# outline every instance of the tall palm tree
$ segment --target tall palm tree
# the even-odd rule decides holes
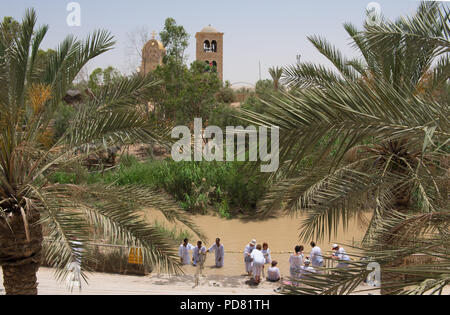
[[[283,68],[277,67],[272,67],[268,69],[269,73],[272,78],[274,86],[275,91],[278,91],[281,78],[283,74]]]
[[[372,216],[363,243],[365,247],[382,251],[393,250],[409,244],[405,238],[397,237],[405,232],[405,222],[422,222],[442,239],[444,231],[436,225],[449,222],[448,207],[449,113],[448,98],[441,97],[442,91],[446,91],[450,74],[449,9],[434,2],[423,2],[414,16],[393,22],[383,21],[378,25],[365,25],[365,31],[359,31],[349,23],[344,25],[361,57],[349,60],[323,38],[308,37],[312,44],[335,66],[334,70],[310,63],[302,63],[285,69],[284,81],[291,89],[290,93],[268,102],[269,110],[263,115],[244,111],[248,119],[259,124],[280,126],[280,158],[284,163],[277,174],[272,177],[276,183],[261,207],[267,212],[281,204],[289,212],[306,211],[308,215],[301,225],[301,236],[304,240],[321,239],[327,234],[331,237],[341,225],[346,226],[350,218],[365,210],[372,210]],[[387,267],[397,267],[401,256],[391,255],[397,261],[390,261]],[[420,221],[421,215],[431,214],[427,220]]]
[[[158,267],[169,272],[179,272],[180,268],[172,247],[172,242],[163,235],[158,228],[147,225],[135,211],[145,207],[158,207],[169,220],[178,220],[195,229],[186,216],[180,213],[175,203],[160,192],[133,186],[120,187],[97,185],[73,185],[55,184],[50,179],[55,172],[62,169],[69,169],[85,159],[86,155],[109,146],[120,144],[126,145],[138,142],[164,141],[167,131],[150,123],[137,107],[147,97],[148,91],[155,83],[148,78],[132,77],[102,88],[95,97],[80,105],[75,117],[66,131],[52,146],[44,146],[42,140],[54,116],[57,105],[62,100],[76,75],[87,62],[112,48],[114,43],[111,35],[105,31],[96,31],[83,42],[69,36],[60,44],[43,69],[36,66],[36,56],[47,31],[47,26],[36,28],[36,15],[34,10],[27,10],[16,38],[12,41],[7,41],[0,27],[0,241],[0,264],[3,270],[4,284],[7,294],[37,294],[36,274],[43,256],[59,269],[58,276],[64,276],[66,268],[74,259],[88,261],[94,258],[88,244],[94,231],[102,233],[116,242],[142,248],[144,264],[151,268]],[[52,244],[46,252],[42,254],[43,229]]]

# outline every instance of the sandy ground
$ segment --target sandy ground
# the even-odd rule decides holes
[[[83,283],[81,291],[74,289],[71,293],[67,288],[65,282],[58,282],[55,278],[54,273],[54,269],[46,268],[40,268],[38,273],[39,291],[39,295],[269,295],[278,294],[273,290],[278,288],[281,284],[268,282],[263,280],[260,285],[256,287],[249,284],[249,278],[245,276],[223,276],[211,274],[201,277],[199,286],[194,287],[195,279],[194,275],[189,275],[174,277],[163,275],[152,274],[147,276],[128,276],[112,274],[98,273],[89,273],[89,284]],[[379,295],[379,291],[356,292],[354,295]],[[3,280],[1,270],[0,273],[0,295],[4,295]],[[450,295],[450,285],[443,292],[444,295]],[[370,289],[370,286],[360,286],[357,290],[365,290]]]
[[[199,286],[193,288],[195,281],[195,277],[190,275],[174,277],[153,274],[146,276],[128,276],[112,274],[98,273],[88,273],[88,284],[83,283],[81,293],[76,289],[71,293],[67,288],[65,282],[60,283],[54,278],[54,269],[44,268],[41,267],[38,273],[39,291],[39,295],[63,295],[72,294],[76,295],[80,294],[85,295],[263,295],[276,294],[273,290],[280,286],[279,285],[267,282],[261,283],[259,287],[252,287],[244,283],[249,278],[243,277],[226,277],[215,275],[201,277]],[[4,294],[2,273],[0,271],[0,295]]]
[[[199,286],[194,287],[195,279],[194,275],[187,275],[175,277],[153,274],[146,276],[128,276],[100,273],[91,273],[88,275],[89,279],[89,284],[83,283],[81,293],[77,288],[71,292],[67,289],[65,282],[59,282],[54,278],[54,269],[44,268],[40,268],[38,273],[39,291],[39,295],[139,295],[267,295],[278,294],[273,290],[278,288],[281,284],[264,281],[256,287],[249,284],[249,278],[244,276],[223,276],[211,274],[201,277]],[[0,284],[0,295],[4,295],[4,289],[2,284]],[[3,283],[2,274],[0,271],[0,282]],[[370,292],[374,295],[378,292]]]

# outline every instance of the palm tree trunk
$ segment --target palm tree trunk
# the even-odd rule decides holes
[[[36,275],[41,262],[41,254],[43,237],[41,224],[36,224],[40,218],[38,211],[31,211],[27,213],[29,236],[29,240],[27,240],[26,231],[23,218],[20,212],[13,211],[9,213],[6,219],[0,218],[0,264],[3,270],[4,287],[7,295],[37,295],[37,279]]]
[[[7,295],[37,295],[38,292],[37,287],[37,277],[36,275],[39,268],[39,263],[31,261],[25,261],[23,265],[16,264],[12,265],[7,265],[2,267],[3,271],[4,284],[5,290]]]

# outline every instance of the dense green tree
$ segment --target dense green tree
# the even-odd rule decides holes
[[[104,69],[97,68],[91,73],[89,77],[88,86],[93,92],[95,95],[99,91],[102,86],[107,86],[118,82],[124,77],[115,67],[110,66]]]
[[[221,103],[223,103],[230,104],[234,102],[236,98],[234,91],[231,87],[223,87],[219,92],[217,95],[217,100]]]
[[[0,23],[1,32],[3,39],[6,43],[10,43],[16,38],[19,33],[21,28],[20,23],[13,18],[11,17],[4,17],[4,18],[1,24]]]
[[[184,53],[189,44],[189,35],[186,31],[183,26],[177,25],[175,20],[172,18],[168,18],[165,20],[164,29],[160,33],[160,37],[161,41],[166,49],[166,55],[163,62],[167,63],[169,59],[174,59],[172,60],[178,63],[183,63],[185,57]]]
[[[189,68],[183,64],[170,60],[168,63],[158,68],[151,74],[154,79],[163,82],[158,86],[153,88],[153,92],[151,98],[151,102],[155,107],[155,113],[159,118],[174,121],[178,124],[192,124],[195,117],[202,118],[206,123],[211,112],[218,102],[215,97],[221,87],[221,83],[215,73],[205,72],[204,64],[201,62],[193,62]]]
[[[52,49],[43,50],[39,49],[39,50],[36,57],[35,65],[36,69],[41,69],[42,73],[49,65],[49,62],[53,59],[56,53],[56,51]]]

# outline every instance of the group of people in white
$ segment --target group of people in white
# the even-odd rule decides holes
[[[188,239],[184,239],[183,244],[180,245],[178,253],[182,264],[186,265],[190,265],[192,263],[193,266],[197,266],[199,264],[203,264],[205,256],[207,252],[215,252],[215,266],[219,268],[223,267],[224,263],[224,246],[219,242],[221,242],[220,238],[217,238],[215,243],[208,250],[204,245],[203,247],[202,241],[198,241],[196,246],[191,245],[188,241]],[[192,259],[191,259],[189,251],[193,251]]]
[[[269,265],[266,280],[273,282],[277,282],[281,280],[281,275],[280,270],[277,266],[278,262],[272,259],[268,243],[258,244],[256,240],[252,240],[244,249],[244,256],[245,270],[249,277],[253,277],[258,285],[265,274],[265,265]],[[289,259],[290,269],[290,277],[293,281],[305,278],[315,273],[320,272],[324,265],[324,261],[321,249],[314,242],[310,242],[311,248],[309,256],[305,256],[304,251],[304,246],[299,245],[295,246],[294,253],[290,255]],[[178,253],[182,264],[196,266],[200,263],[202,266],[207,252],[215,252],[215,266],[219,268],[224,267],[224,247],[219,238],[217,238],[215,243],[208,249],[202,245],[202,241],[198,241],[196,247],[190,244],[186,238],[180,246]],[[333,244],[332,249],[333,253],[330,258],[338,261],[337,268],[347,267],[350,260],[344,249],[337,244]],[[193,251],[192,258],[190,256],[190,251]]]

